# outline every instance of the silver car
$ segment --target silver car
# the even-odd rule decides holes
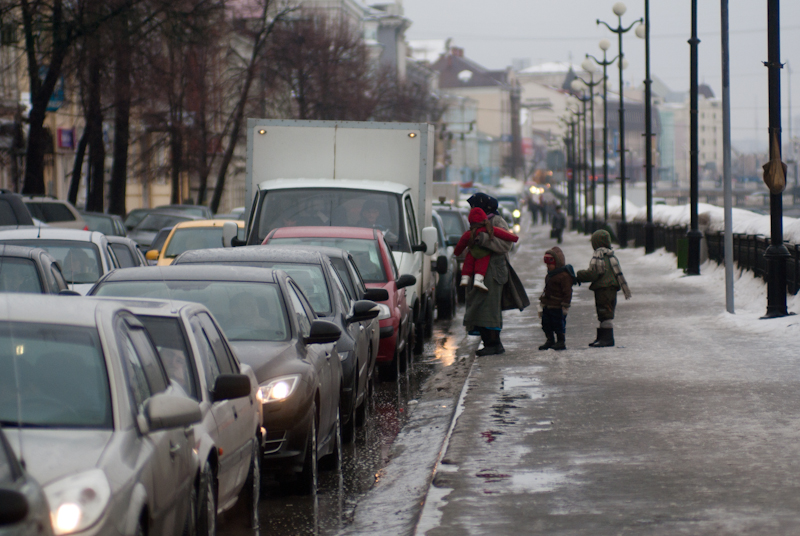
[[[169,380],[150,337],[143,324],[121,304],[115,302],[41,295],[0,294],[0,422],[17,456],[25,460],[27,470],[43,488],[48,501],[53,532],[57,536],[78,533],[85,535],[175,535],[184,530],[194,532],[194,480],[197,468],[192,426],[202,418],[198,402],[188,398],[180,387]]]
[[[55,258],[67,283],[72,290],[84,295],[101,276],[120,266],[106,236],[97,232],[68,229],[31,227],[0,231],[0,243],[42,248]]]
[[[260,452],[267,433],[262,427],[262,407],[258,381],[249,365],[240,363],[218,324],[206,307],[197,303],[163,300],[119,299],[145,325],[159,352],[162,362],[170,379],[178,383],[189,396],[200,403],[202,419],[195,427],[194,433],[198,464],[196,481],[198,485],[198,536],[214,534],[216,515],[231,508],[240,497],[246,501],[253,528],[258,526],[257,508],[260,486]]]
[[[50,510],[45,496],[40,486],[26,471],[15,455],[7,441],[1,427],[0,429],[0,533],[4,536],[52,536],[50,517]]]

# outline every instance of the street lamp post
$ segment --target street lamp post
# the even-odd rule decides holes
[[[587,58],[582,64],[582,68],[590,75],[590,82],[581,79],[585,85],[589,88],[591,122],[591,148],[590,152],[591,162],[591,174],[592,180],[591,184],[592,210],[592,218],[594,222],[597,219],[596,208],[596,180],[595,157],[595,118],[594,114],[595,98],[596,94],[594,88],[604,81],[599,80],[595,81],[594,76],[596,69],[594,63]]]
[[[599,42],[599,47],[603,52],[603,60],[601,61],[589,54],[585,55],[603,68],[603,75],[602,79],[603,83],[603,163],[604,183],[604,223],[608,222],[608,137],[607,96],[607,67],[616,61],[617,57],[611,60],[607,60],[607,51],[610,47],[610,42],[604,39]]]
[[[573,217],[573,221],[572,225],[573,229],[577,229],[580,220],[577,202],[580,196],[580,175],[581,171],[584,167],[582,160],[583,151],[581,145],[581,117],[586,115],[580,112],[580,108],[577,110],[571,110],[575,118],[573,125],[573,160],[575,164],[572,181],[574,194]]]
[[[698,86],[698,46],[700,41],[697,36],[697,0],[691,0],[691,37],[689,41],[690,47],[690,229],[687,234],[688,244],[687,268],[685,272],[689,275],[700,275],[700,250],[702,235],[698,227],[699,221],[698,214],[699,192],[699,175],[698,110],[699,91]]]
[[[652,120],[652,97],[651,88],[652,82],[650,74],[650,33],[649,10],[649,0],[644,0],[644,24],[637,27],[635,32],[637,36],[645,40],[645,126],[645,146],[646,186],[647,220],[645,226],[645,254],[655,252],[655,246],[653,216],[653,150],[652,145],[653,141]]]
[[[584,198],[583,217],[583,230],[585,234],[589,228],[588,217],[589,190],[588,185],[589,179],[588,148],[589,144],[588,125],[589,114],[587,111],[587,103],[593,100],[591,93],[585,94],[592,89],[585,81],[577,76],[571,83],[571,89],[579,95],[574,95],[582,105],[583,109],[582,115],[584,128],[583,133],[583,151],[582,155],[584,176],[583,193]]]
[[[618,1],[611,9],[618,18],[618,26],[614,29],[608,24],[598,19],[595,23],[605,25],[610,31],[618,35],[618,39],[619,53],[618,57],[619,67],[619,95],[620,99],[619,110],[619,136],[620,172],[621,216],[621,221],[617,232],[619,243],[621,248],[625,248],[627,244],[626,196],[625,181],[625,148],[624,125],[623,71],[624,56],[622,44],[623,44],[623,34],[628,32],[637,24],[644,21],[639,19],[626,28],[622,26],[621,18],[627,9],[624,3]]]

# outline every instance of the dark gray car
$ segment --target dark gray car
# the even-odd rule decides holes
[[[236,247],[185,251],[176,258],[173,265],[202,264],[219,264],[227,266],[248,266],[283,270],[297,283],[305,294],[316,314],[333,322],[341,329],[342,335],[336,344],[336,350],[341,360],[343,380],[340,401],[344,442],[350,442],[354,437],[357,415],[366,416],[367,399],[376,360],[377,337],[373,340],[375,331],[372,321],[379,313],[378,305],[368,300],[352,300],[329,257],[317,251],[293,248],[262,246]]]

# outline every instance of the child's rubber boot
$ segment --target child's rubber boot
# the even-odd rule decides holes
[[[480,274],[475,274],[474,279],[473,286],[478,289],[484,291],[488,292],[488,288],[485,286],[484,281],[484,276]]]
[[[596,344],[592,345],[596,348],[599,347],[611,347],[615,346],[615,342],[613,334],[613,328],[600,328],[598,329],[600,337]]]
[[[537,348],[541,351],[546,350],[551,348],[555,345],[555,341],[553,333],[546,333],[547,341],[543,344]]]
[[[557,335],[556,333],[557,341],[553,346],[553,350],[566,350],[567,348],[565,342],[565,334],[563,333],[558,333]]]
[[[601,338],[602,328],[597,328],[596,339],[587,346],[593,347],[597,346],[597,345]]]

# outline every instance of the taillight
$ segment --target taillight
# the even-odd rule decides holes
[[[86,225],[83,230],[85,231],[89,231],[88,225]]]

